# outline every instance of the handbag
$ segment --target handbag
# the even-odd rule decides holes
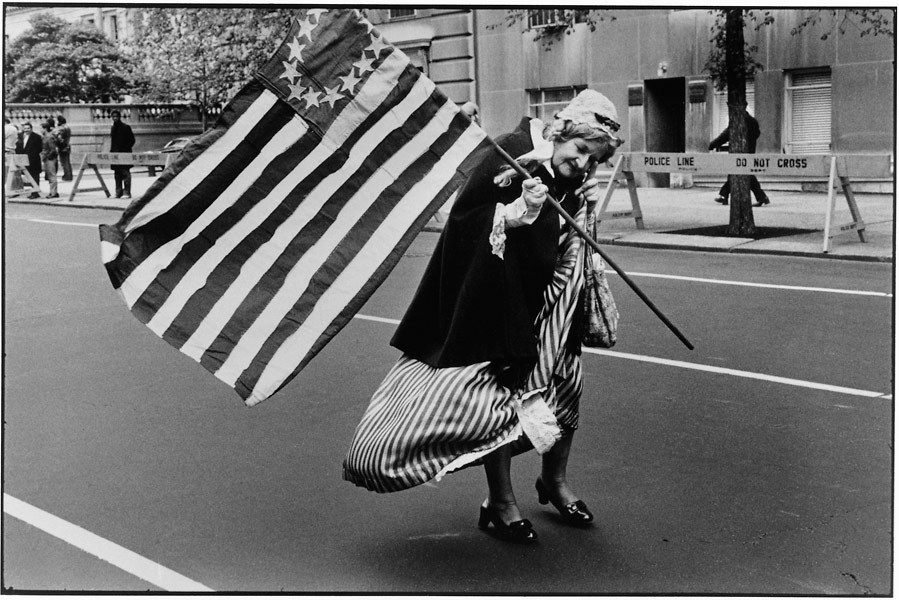
[[[583,344],[589,347],[611,348],[616,344],[619,313],[605,275],[605,263],[600,255],[585,249],[586,254],[584,266],[584,311],[586,322]],[[590,236],[595,239],[595,222],[591,217],[587,230]]]

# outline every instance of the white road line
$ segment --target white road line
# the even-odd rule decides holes
[[[210,592],[215,591],[207,587],[86,530],[4,493],[3,496],[4,512],[105,561],[167,591],[188,592]]]
[[[610,350],[583,347],[584,352],[600,355],[665,365],[670,366],[727,375],[767,381],[789,385],[865,397],[892,400],[892,395],[880,392],[845,387],[746,371],[654,357]],[[401,322],[396,319],[390,319],[360,314],[356,314],[354,318],[397,325]]]
[[[26,219],[29,221],[33,222],[50,224],[63,225],[79,226],[97,228],[98,226],[97,224],[89,223],[67,222],[50,220],[36,219]]]
[[[392,319],[372,316],[360,314],[356,314],[354,318],[390,324],[397,325],[401,322],[396,319]]]
[[[799,291],[805,291],[835,293],[855,295],[875,296],[893,298],[893,294],[883,292],[813,287],[797,286],[774,284],[770,284],[736,281],[714,279],[671,275],[650,273],[632,272],[627,273],[632,276],[668,279],[737,286],[777,289]],[[609,269],[606,273],[617,274],[613,270]]]
[[[609,356],[676,367],[766,381],[783,384],[871,398],[890,398],[887,394],[879,392],[858,389],[770,375],[739,370],[674,360],[627,353],[603,349],[589,348],[584,347],[582,351],[594,354]]]
[[[636,272],[628,272],[629,276],[667,279],[726,285],[775,289],[832,293],[892,298],[894,294],[883,292],[813,287],[758,283],[683,276]],[[52,224],[80,226],[95,228],[99,225],[93,224],[36,219],[24,219],[32,222]],[[606,272],[617,275],[611,268]],[[377,320],[375,317],[369,320]]]

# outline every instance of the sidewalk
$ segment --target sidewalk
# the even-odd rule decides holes
[[[814,230],[813,232],[758,240],[669,233],[675,231],[728,224],[729,208],[713,202],[718,188],[693,187],[689,189],[637,188],[646,229],[638,230],[632,218],[603,221],[598,228],[597,241],[602,244],[688,250],[801,256],[879,262],[893,262],[894,220],[895,198],[890,194],[856,194],[855,198],[866,226],[865,232],[867,243],[862,243],[854,230],[834,236],[829,254],[822,253],[827,194],[814,192],[770,192],[771,205],[752,209],[756,226]],[[8,199],[9,203],[34,204],[103,209],[122,211],[130,201],[106,197],[102,191],[78,192],[72,202],[67,201],[74,182],[59,182],[59,199],[28,199],[26,195]],[[157,180],[142,169],[132,171],[132,196],[137,199]],[[840,193],[837,197],[837,212],[831,229],[838,232],[839,225],[850,221],[850,216],[845,199]],[[629,210],[630,204],[627,189],[618,188],[614,194],[607,210]],[[438,212],[425,227],[426,231],[441,231],[446,217],[445,212]],[[78,188],[100,188],[93,172],[86,172]],[[110,192],[115,189],[111,170],[100,170]],[[47,192],[48,184],[41,180],[42,191]]]

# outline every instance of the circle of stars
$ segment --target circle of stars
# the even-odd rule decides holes
[[[279,78],[287,80],[288,101],[294,100],[305,105],[305,109],[322,107],[326,102],[332,110],[340,100],[347,99],[353,95],[367,73],[375,71],[374,63],[378,60],[382,51],[391,47],[381,36],[374,31],[374,26],[357,10],[353,11],[361,24],[365,26],[371,42],[364,48],[359,59],[353,63],[348,72],[338,78],[340,82],[332,87],[324,86],[316,86],[311,80],[308,85],[304,85],[304,76],[297,67],[304,62],[303,51],[313,43],[313,32],[321,22],[323,13],[329,12],[325,9],[308,9],[303,20],[299,22],[299,27],[294,37],[286,44],[289,51],[288,60],[282,61],[283,71]],[[323,88],[323,92],[316,91],[316,87]]]

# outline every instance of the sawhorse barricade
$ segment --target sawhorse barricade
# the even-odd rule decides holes
[[[39,183],[33,179],[32,174],[26,169],[29,164],[29,155],[21,154],[5,153],[6,169],[4,191],[4,196],[7,198],[15,197],[20,195],[36,193],[43,197],[45,196],[40,190]],[[32,187],[28,188],[23,187],[19,189],[14,189],[13,185],[17,178],[20,183],[22,179],[30,183]]]
[[[829,252],[833,236],[855,229],[861,242],[865,242],[865,225],[851,189],[850,175],[856,178],[888,178],[892,176],[889,155],[815,155],[696,153],[623,153],[617,159],[596,218],[597,224],[603,220],[633,217],[639,230],[644,228],[633,172],[680,173],[714,175],[761,175],[828,179],[828,198],[825,216],[823,253]],[[632,210],[611,212],[607,210],[613,192],[619,184],[626,184],[629,190]],[[835,191],[839,188],[844,193],[851,217],[850,221],[835,225],[836,199]]]
[[[78,173],[75,179],[68,201],[72,201],[77,192],[98,191],[103,191],[107,197],[111,195],[101,174],[98,167],[103,166],[129,165],[134,166],[158,166],[167,167],[170,161],[174,158],[175,154],[171,153],[123,153],[101,152],[90,152],[85,154]],[[85,171],[88,167],[92,168],[101,186],[96,188],[80,188],[80,182]]]

